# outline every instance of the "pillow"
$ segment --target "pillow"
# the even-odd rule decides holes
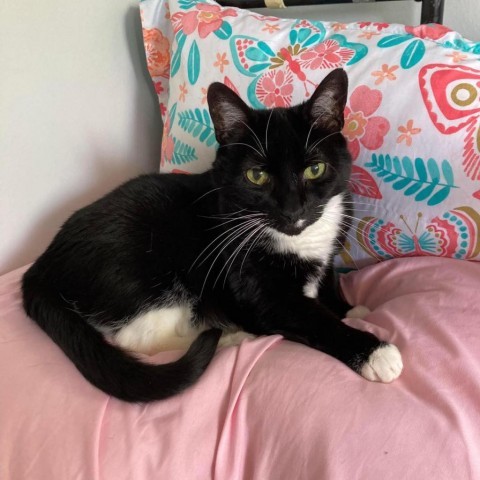
[[[206,102],[207,87],[214,81],[221,81],[237,92],[254,108],[285,107],[306,100],[321,80],[335,67],[346,68],[350,81],[344,131],[354,160],[351,184],[357,207],[345,250],[339,257],[339,266],[358,267],[392,257],[426,255],[478,260],[480,252],[480,45],[468,41],[442,25],[424,25],[417,27],[366,22],[348,24],[301,20],[286,20],[219,5],[212,0],[144,0],[141,4],[144,39],[148,66],[158,97],[164,124],[160,169],[165,172],[200,172],[208,169],[215,156],[216,141]]]

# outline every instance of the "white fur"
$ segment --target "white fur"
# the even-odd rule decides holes
[[[220,348],[239,345],[244,339],[251,340],[256,338],[256,336],[241,330],[235,332],[229,333],[224,333],[219,341],[218,347]]]
[[[378,348],[369,356],[368,360],[362,368],[360,374],[368,380],[378,382],[389,383],[399,377],[403,369],[403,365],[401,355],[397,347],[391,343]]]
[[[348,318],[352,318],[363,319],[371,312],[369,308],[365,306],[361,305],[357,305],[351,309],[346,313],[346,317]]]
[[[272,240],[272,248],[279,253],[287,253],[294,254],[303,259],[310,260],[320,260],[325,263],[330,259],[335,240],[339,233],[339,227],[342,219],[343,209],[343,194],[338,194],[330,199],[325,207],[323,215],[314,223],[305,228],[302,232],[297,235],[287,235],[269,227],[267,230]]]
[[[189,304],[184,304],[164,308],[154,309],[140,315],[129,323],[116,333],[114,339],[117,344],[123,348],[129,351],[151,355],[161,351],[182,349],[187,349],[198,335],[205,328],[198,328],[192,327],[191,322],[192,313]]]
[[[315,299],[318,295],[319,283],[323,273],[324,269],[321,267],[317,269],[317,273],[309,276],[306,283],[303,288],[303,293],[306,297]]]

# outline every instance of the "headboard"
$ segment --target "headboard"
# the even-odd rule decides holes
[[[231,6],[241,8],[261,8],[265,7],[272,8],[280,8],[292,6],[314,5],[331,4],[358,3],[372,3],[376,1],[392,1],[390,0],[220,0],[219,3],[224,6]],[[443,23],[444,0],[414,0],[421,1],[422,5],[421,14],[421,24],[436,23]]]

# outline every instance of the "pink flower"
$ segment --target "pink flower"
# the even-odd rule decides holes
[[[293,89],[293,78],[290,72],[286,73],[282,70],[272,70],[262,76],[258,82],[256,88],[256,94],[259,100],[268,108],[277,107],[287,107],[291,104]]]
[[[198,29],[199,38],[204,38],[206,37],[220,28],[223,22],[223,18],[229,16],[234,17],[238,16],[236,12],[233,8],[223,8],[218,5],[213,5],[201,3],[195,5],[195,9],[186,13],[180,12],[176,13],[171,20],[173,20],[177,31],[181,28],[184,34],[189,35],[193,33]]]
[[[443,25],[433,24],[426,24],[414,27],[410,26],[406,26],[405,29],[408,33],[420,38],[427,39],[438,40],[453,30]]]
[[[360,145],[369,150],[376,150],[382,146],[384,139],[390,128],[390,124],[386,118],[379,116],[372,116],[380,106],[382,99],[382,93],[378,90],[372,89],[363,85],[356,88],[353,92],[350,98],[350,105],[345,108],[345,124],[342,132],[349,141],[349,149],[354,160],[358,158],[360,151]]]
[[[328,40],[301,54],[301,60],[307,62],[310,69],[331,68],[339,66],[349,61],[353,57],[354,51],[340,46],[335,40]]]

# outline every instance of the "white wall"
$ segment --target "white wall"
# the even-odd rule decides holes
[[[155,96],[146,73],[137,5],[135,0],[68,1],[62,0],[1,0],[0,5],[0,273],[33,260],[46,246],[59,226],[71,212],[93,200],[122,181],[138,173],[157,170],[158,165],[161,125]]]
[[[0,274],[31,261],[45,248],[59,226],[72,211],[93,200],[122,181],[138,173],[157,170],[161,127],[156,100],[145,70],[136,0],[86,0],[76,1],[54,0],[0,0]],[[383,3],[327,6],[277,11],[273,13],[291,17],[307,16],[329,20],[352,21],[364,19],[418,24],[420,5],[409,2]],[[477,26],[480,15],[480,0],[446,0],[445,23],[473,39],[480,41],[480,33]]]

